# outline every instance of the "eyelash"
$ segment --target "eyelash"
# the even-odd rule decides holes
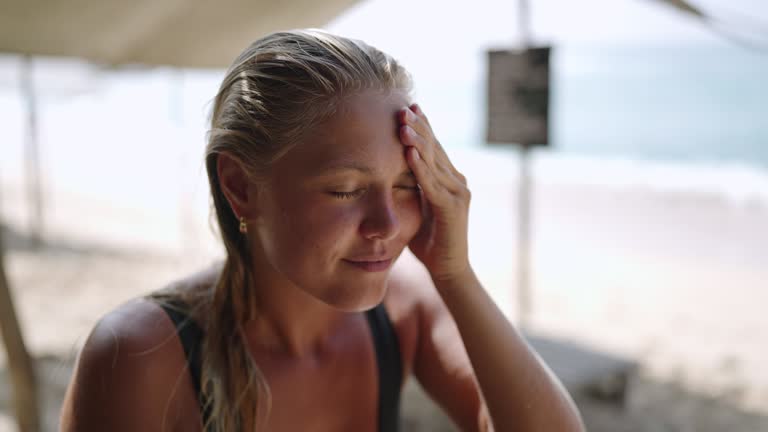
[[[361,195],[365,192],[365,189],[360,189],[350,192],[331,192],[332,195],[338,198],[343,199],[350,199],[355,198]],[[396,188],[410,190],[417,191],[421,188],[418,186],[397,186]]]
[[[365,191],[361,189],[351,192],[331,192],[331,194],[338,198],[343,199],[351,199],[356,197],[360,195]]]

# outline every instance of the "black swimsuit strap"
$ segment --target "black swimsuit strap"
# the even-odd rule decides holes
[[[384,306],[381,304],[365,312],[372,336],[376,353],[379,384],[379,416],[378,423],[380,432],[398,432],[400,396],[401,386],[403,380],[402,363],[397,335]],[[203,330],[192,320],[186,312],[186,307],[179,302],[167,303],[160,304],[172,321],[177,329],[178,335],[188,361],[189,371],[195,391],[200,402],[203,424],[206,424],[210,416],[210,404],[206,403],[201,392],[201,357],[200,352],[204,334]]]
[[[379,432],[396,432],[398,429],[401,386],[403,380],[402,363],[398,339],[396,332],[383,305],[381,304],[366,312],[376,351],[379,377]]]
[[[201,409],[202,421],[203,425],[207,424],[210,414],[211,406],[206,401],[201,391],[202,362],[201,357],[201,352],[204,333],[197,323],[191,319],[187,312],[187,307],[182,303],[177,301],[175,302],[168,302],[160,304],[175,325],[178,335],[186,356],[193,387],[198,398]]]

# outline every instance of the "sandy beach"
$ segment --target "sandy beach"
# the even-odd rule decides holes
[[[577,400],[591,431],[768,431],[768,351],[765,306],[768,302],[768,202],[752,196],[736,201],[722,194],[615,182],[573,181],[580,176],[595,175],[577,166],[566,177],[556,163],[543,161],[535,166],[532,237],[532,331],[571,341],[638,362],[640,370],[624,406],[577,395]],[[7,182],[2,189],[2,220],[6,222],[6,265],[27,342],[39,365],[44,383],[46,430],[55,430],[56,412],[76,354],[98,318],[122,302],[157,288],[219,256],[219,251],[206,223],[204,188],[190,185],[189,202],[154,210],[152,206],[125,211],[115,204],[66,191],[49,190],[54,199],[46,232],[49,246],[40,252],[25,247],[25,207],[19,187]],[[516,167],[513,155],[460,155],[458,164],[470,180],[473,197],[470,231],[471,260],[486,288],[514,322],[517,318],[515,283],[515,189]],[[404,424],[411,430],[449,430],[448,424],[416,395],[404,403]],[[0,431],[15,431],[9,416],[9,390],[3,357],[0,389]]]

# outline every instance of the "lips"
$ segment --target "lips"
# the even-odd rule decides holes
[[[352,260],[344,259],[343,261],[353,266],[365,271],[372,272],[379,272],[387,270],[390,266],[393,260],[392,257],[388,259],[358,259]]]

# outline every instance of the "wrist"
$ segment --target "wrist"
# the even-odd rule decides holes
[[[452,274],[439,276],[433,275],[432,278],[434,284],[438,291],[442,292],[446,291],[465,290],[475,285],[479,285],[477,278],[471,266],[467,263],[466,266],[457,272]]]

